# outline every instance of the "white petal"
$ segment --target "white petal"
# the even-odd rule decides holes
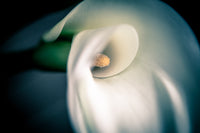
[[[68,97],[70,110],[75,129],[79,132],[160,132],[164,131],[169,132],[176,130],[164,126],[176,127],[178,132],[189,132],[192,124],[192,116],[188,108],[196,109],[195,104],[188,104],[195,102],[194,94],[200,87],[199,83],[200,75],[200,53],[198,44],[193,33],[184,20],[171,8],[159,1],[134,1],[120,0],[113,3],[113,1],[104,1],[102,2],[86,0],[73,11],[73,15],[69,16],[63,28],[64,31],[72,31],[76,33],[83,30],[100,28],[120,24],[128,24],[134,27],[139,37],[139,48],[136,54],[128,68],[124,70],[119,74],[112,77],[101,79],[93,78],[91,67],[91,62],[94,55],[100,52],[105,48],[106,42],[113,32],[112,28],[105,31],[101,35],[98,29],[93,32],[83,31],[74,40],[70,54],[68,65],[69,93]],[[93,42],[87,41],[94,37]],[[103,42],[99,43],[101,39]]]

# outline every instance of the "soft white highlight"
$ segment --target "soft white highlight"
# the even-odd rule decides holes
[[[165,86],[172,102],[175,114],[175,118],[177,126],[178,133],[179,132],[181,133],[188,132],[190,131],[190,124],[188,116],[187,108],[185,104],[183,103],[185,102],[183,98],[181,96],[180,91],[179,93],[178,89],[165,73],[161,71],[159,72],[158,70],[158,73],[157,73],[161,80]]]

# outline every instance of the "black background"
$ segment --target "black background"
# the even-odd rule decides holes
[[[51,13],[65,9],[70,6],[72,6],[76,4],[82,0],[53,0],[55,1],[47,0],[49,1],[41,0],[42,1],[34,0],[26,0],[28,1],[22,0],[8,0],[6,1],[1,1],[0,4],[0,45],[1,45],[20,30],[21,29],[29,25],[35,21]],[[34,129],[34,127],[28,128],[30,127],[26,127],[26,123],[24,123],[27,119],[26,115],[21,112],[24,112],[20,110],[7,98],[9,94],[7,89],[9,85],[9,77],[12,76],[12,72],[9,71],[12,70],[7,67],[10,65],[3,65],[8,63],[6,58],[0,54],[0,77],[1,111],[1,116],[0,118],[1,124],[2,122],[0,132],[5,133],[15,132],[26,133],[39,133],[42,131],[43,133],[45,132],[39,129]],[[69,125],[68,126],[68,131],[69,133],[73,132]],[[16,68],[16,66],[15,61],[13,61],[15,65]],[[17,67],[20,67],[24,65],[21,65]]]
[[[17,32],[19,30],[25,26],[26,26],[50,13],[54,13],[53,12],[62,10],[72,5],[74,5],[82,0],[36,0],[26,0],[28,1],[22,0],[9,0],[2,2],[0,5],[1,26],[0,30],[1,34],[1,43],[5,42],[11,36]]]
[[[50,13],[64,9],[68,7],[81,1],[82,0],[66,0],[42,1],[32,0],[22,1],[18,0],[14,1],[8,0],[9,1],[2,2],[0,5],[0,21],[1,19],[0,26],[0,44],[2,44],[20,29],[32,23],[32,22],[37,20]],[[192,29],[197,37],[198,41],[200,40],[200,35],[199,16],[200,18],[199,2],[194,0],[186,1],[187,2],[181,1],[180,2],[173,0],[163,0],[167,3],[172,7],[185,19]],[[20,123],[20,121],[17,121],[15,118],[6,118],[0,120],[4,123],[3,125],[5,129],[16,127],[18,122]],[[2,114],[3,116],[7,116],[6,114],[8,110],[13,109],[13,108],[8,105],[4,106],[8,109],[3,109],[5,110]],[[7,99],[3,99],[3,105],[9,103],[5,101]],[[16,125],[12,125],[13,122],[9,122],[14,120]],[[24,119],[26,118],[22,118],[20,119]],[[3,131],[5,132],[9,131],[7,130],[8,131]],[[3,92],[5,91],[0,91]]]

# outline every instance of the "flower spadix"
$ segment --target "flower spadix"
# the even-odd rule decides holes
[[[200,110],[193,105],[197,97],[196,90],[200,88],[199,82],[200,76],[200,64],[199,66],[200,54],[199,47],[196,39],[193,33],[185,21],[171,8],[160,1],[154,0],[85,0],[74,9],[43,37],[44,41],[53,41],[59,36],[64,36],[70,34],[76,35],[73,40],[68,62],[67,72],[68,80],[68,104],[73,124],[77,132],[101,132],[105,133],[128,132],[190,132],[193,125],[197,124],[196,121],[190,121],[195,118],[189,110]],[[95,67],[96,56],[100,54],[107,56],[109,61],[109,65],[101,67]],[[104,59],[99,59],[100,63]]]
[[[106,67],[110,65],[110,58],[107,56],[103,54],[98,54],[98,56],[97,54],[93,64],[94,67],[100,67],[101,68]]]

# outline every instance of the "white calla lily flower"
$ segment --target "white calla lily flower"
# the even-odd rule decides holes
[[[185,21],[171,8],[161,1],[153,0],[105,0],[101,1],[93,0],[85,0],[74,9],[48,33],[44,35],[44,40],[49,41],[53,41],[61,34],[73,33],[76,34],[72,44],[68,62],[68,101],[73,124],[77,132],[100,132],[104,133],[129,132],[181,132],[179,133],[192,131],[193,119],[192,113],[189,109],[194,109],[194,105],[188,103],[194,102],[192,96],[199,87],[200,71],[200,66],[198,62],[200,59],[200,53],[198,43],[193,33]],[[94,68],[93,64],[96,56],[100,53],[110,57],[110,62],[108,66],[100,68]]]

